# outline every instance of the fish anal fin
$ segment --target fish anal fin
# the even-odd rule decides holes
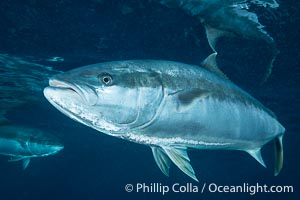
[[[282,140],[283,136],[278,136],[280,137],[275,138],[275,163],[274,176],[277,176],[280,172],[282,168],[283,164],[283,149]]]
[[[162,147],[166,153],[175,165],[182,171],[187,175],[196,181],[199,182],[195,175],[195,173],[190,163],[190,160],[187,153],[187,149],[184,147],[177,147],[179,148],[173,147]]]
[[[258,149],[248,150],[247,151],[251,156],[257,160],[260,164],[266,168],[265,162],[264,161],[261,155],[261,150],[259,147]]]
[[[229,80],[229,79],[219,68],[217,64],[216,58],[217,54],[216,52],[211,54],[201,63],[202,66],[211,72],[227,80]]]
[[[171,162],[170,158],[167,155],[164,150],[160,147],[155,147],[153,146],[151,147],[154,158],[155,161],[157,165],[163,173],[167,176],[169,176],[169,170]]]

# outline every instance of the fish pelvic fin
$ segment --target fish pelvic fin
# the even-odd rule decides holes
[[[257,160],[260,164],[266,168],[265,162],[264,161],[261,155],[261,148],[257,148],[259,149],[247,150],[247,151],[253,158]]]
[[[167,176],[169,176],[169,170],[171,162],[170,158],[169,158],[165,152],[161,147],[157,147],[151,146],[152,151],[154,158],[155,161],[157,165],[163,173]]]
[[[196,181],[199,182],[195,175],[195,173],[190,163],[190,160],[187,153],[187,148],[185,147],[162,147],[165,152],[174,164],[182,171],[187,175]]]
[[[280,136],[276,138],[275,139],[274,143],[275,149],[275,161],[274,176],[277,176],[280,172],[282,168],[283,164],[283,148],[282,141],[283,135]]]

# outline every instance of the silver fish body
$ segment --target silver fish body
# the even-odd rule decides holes
[[[52,77],[49,82],[50,86],[44,89],[44,93],[49,102],[62,112],[73,119],[106,134],[150,146],[157,164],[163,173],[168,175],[171,162],[178,166],[181,170],[195,180],[197,179],[187,154],[187,148],[206,149],[242,150],[247,152],[263,165],[265,165],[260,154],[261,147],[275,138],[277,150],[277,163],[274,174],[278,174],[282,166],[282,137],[285,131],[284,127],[278,122],[274,114],[247,93],[226,79],[200,67],[170,61],[138,60],[134,61],[125,61],[102,63],[75,69]]]

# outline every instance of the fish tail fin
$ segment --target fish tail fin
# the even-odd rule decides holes
[[[274,142],[275,150],[275,163],[274,176],[277,176],[281,170],[283,165],[283,148],[282,141],[283,135],[276,137]]]

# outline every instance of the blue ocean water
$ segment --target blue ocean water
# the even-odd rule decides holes
[[[29,168],[23,171],[20,163],[7,162],[8,157],[0,156],[0,200],[51,199],[88,199],[92,200],[117,198],[136,199],[270,199],[296,199],[300,197],[299,190],[300,167],[298,148],[300,141],[298,124],[299,120],[300,75],[299,58],[299,1],[280,1],[280,7],[275,10],[257,9],[257,15],[267,31],[274,39],[280,52],[275,61],[273,71],[268,81],[262,85],[259,80],[266,64],[265,57],[269,54],[261,41],[229,38],[221,40],[217,46],[219,55],[218,62],[221,68],[233,81],[251,94],[274,112],[286,129],[284,140],[284,166],[279,176],[273,177],[274,155],[273,143],[267,144],[263,149],[262,154],[268,167],[266,170],[246,153],[235,151],[189,151],[191,162],[199,180],[198,184],[172,165],[169,177],[164,176],[156,165],[149,147],[114,138],[93,130],[64,116],[49,104],[43,96],[42,88],[46,86],[49,76],[59,72],[94,63],[107,61],[135,59],[157,59],[170,60],[199,65],[212,51],[208,44],[203,26],[194,18],[177,9],[172,9],[150,1],[116,0],[90,0],[86,1],[74,0],[55,0],[50,2],[34,0],[13,1],[3,0],[0,4],[0,87],[8,86],[13,90],[8,93],[1,92],[0,105],[1,110],[11,107],[4,116],[13,123],[47,130],[60,138],[65,146],[64,150],[53,156],[32,159]],[[248,191],[244,193],[198,192],[170,192],[164,195],[160,192],[126,192],[124,188],[128,183],[137,186],[138,182],[150,186],[156,183],[171,187],[176,183],[184,186],[190,183],[201,188],[205,184],[212,184],[233,186],[246,184],[257,185],[293,186],[294,193],[258,193],[251,196]],[[1,104],[4,95],[24,101],[19,107],[8,104]],[[2,75],[10,69],[10,76]],[[33,75],[37,77],[31,82]]]

